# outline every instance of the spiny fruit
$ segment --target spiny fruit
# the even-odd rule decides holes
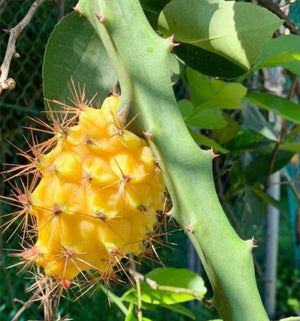
[[[43,267],[46,275],[56,277],[63,281],[65,288],[69,287],[74,277],[86,270],[97,271],[105,281],[114,275],[114,269],[122,268],[120,260],[130,253],[138,255],[144,251],[144,243],[148,235],[152,235],[157,213],[163,210],[164,194],[165,190],[161,175],[156,166],[152,152],[146,141],[126,129],[117,119],[117,107],[121,98],[117,96],[109,96],[103,103],[102,108],[96,109],[83,104],[78,111],[78,120],[65,120],[66,126],[61,126],[62,130],[57,130],[55,136],[46,143],[36,146],[35,150],[43,150],[33,159],[34,165],[27,167],[38,182],[37,186],[27,194],[26,209],[34,217],[36,234],[34,245],[22,252],[22,256],[26,261],[34,262]],[[27,171],[21,168],[21,172]],[[36,171],[32,170],[35,165]]]

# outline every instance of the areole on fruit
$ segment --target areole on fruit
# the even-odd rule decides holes
[[[81,104],[77,112],[78,117],[68,121],[66,116],[61,126],[63,133],[58,130],[48,142],[34,145],[34,149],[39,152],[34,165],[21,167],[22,175],[28,167],[36,183],[35,187],[30,189],[26,206],[22,213],[33,217],[34,237],[30,236],[30,240],[34,240],[32,246],[25,249],[22,256],[25,261],[35,262],[44,269],[45,274],[60,279],[67,289],[76,276],[86,270],[91,270],[107,281],[115,270],[123,269],[121,259],[131,253],[137,256],[143,253],[145,241],[157,222],[157,211],[164,210],[165,190],[161,174],[157,169],[152,152],[146,140],[139,137],[122,126],[117,118],[117,109],[120,99],[116,94],[105,99],[100,109]],[[14,176],[19,176],[13,168]]]

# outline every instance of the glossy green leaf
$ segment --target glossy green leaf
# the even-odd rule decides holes
[[[63,102],[70,103],[71,94],[69,86],[72,79],[76,87],[85,88],[87,101],[97,94],[96,100],[103,100],[112,89],[114,85],[117,81],[115,73],[101,41],[87,19],[78,15],[78,13],[73,12],[62,19],[56,26],[49,39],[46,50],[43,71],[43,86],[45,99],[54,99]]]
[[[225,148],[220,145],[215,141],[211,139],[206,136],[201,134],[194,130],[190,129],[191,136],[193,137],[196,143],[209,148],[213,148],[215,150],[224,154],[229,152]],[[222,130],[221,128],[220,132]]]
[[[252,153],[252,161],[246,166],[245,171],[247,180],[250,185],[259,178],[264,181],[269,173],[269,170],[271,158],[271,152],[269,153]],[[282,151],[278,151],[275,158],[274,167],[272,173],[273,173],[287,165],[294,154],[290,152]]]
[[[168,290],[164,289],[154,289],[146,282],[140,280],[141,292],[141,298],[143,302],[158,305],[164,304],[163,305],[175,304],[188,301],[195,299],[195,295],[201,299],[206,292],[203,280],[200,276],[195,273],[185,269],[167,268],[157,268],[146,275],[147,278],[156,282],[160,286],[168,287]],[[128,291],[122,296],[122,300],[132,303],[137,303],[137,294],[136,287]],[[190,294],[192,290],[194,295]]]
[[[210,80],[200,73],[189,68],[186,72],[190,91],[191,100],[196,109],[197,110],[210,109],[214,108],[231,109],[242,108],[242,104],[238,101],[247,94],[247,89],[242,85],[238,83],[230,82],[226,82],[218,80]]]
[[[173,48],[174,54],[188,66],[208,76],[225,78],[230,79],[236,78],[244,74],[245,74],[245,70],[241,68],[232,62],[225,58],[219,55],[209,51],[193,45],[186,43],[180,43],[180,45]]]
[[[225,119],[223,117],[222,111],[219,109],[204,109],[206,110],[202,110],[194,111],[193,115],[189,116],[185,120],[187,124],[202,129],[216,129],[224,127],[227,123]]]
[[[163,10],[159,17],[159,26],[161,33],[165,36],[175,35],[175,40],[177,41],[191,44],[221,55],[246,70],[248,70],[255,61],[265,44],[271,37],[274,31],[281,25],[282,21],[268,10],[249,3],[229,1],[205,0],[190,0],[188,4],[184,1],[180,0],[172,0]]]
[[[299,35],[282,35],[276,39],[272,39],[268,42],[260,55],[255,62],[251,70],[251,73],[259,69],[264,68],[269,68],[279,66],[281,66],[287,69],[296,74],[300,74],[300,39]]]
[[[296,123],[300,123],[300,105],[293,102],[285,98],[267,93],[257,92],[248,92],[246,96],[243,99],[250,102],[255,104],[261,108],[274,112],[274,113],[283,117]]]

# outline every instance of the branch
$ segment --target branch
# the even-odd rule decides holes
[[[37,290],[29,299],[29,300],[24,303],[23,304],[21,308],[17,311],[11,320],[12,321],[17,321],[19,318],[24,312],[27,309],[34,303],[39,296],[39,294]]]
[[[7,2],[11,1],[9,0],[0,0],[0,8],[4,6]]]
[[[266,8],[270,11],[275,14],[280,18],[284,20],[284,26],[289,29],[291,33],[298,35],[300,35],[300,31],[285,13],[281,10],[279,6],[273,2],[269,0],[257,0],[258,3],[262,6]]]
[[[16,41],[19,36],[23,30],[30,22],[35,12],[40,5],[45,2],[50,0],[35,0],[33,4],[32,4],[24,18],[14,27],[7,32],[10,34],[6,51],[2,64],[0,68],[0,95],[4,89],[10,90],[14,89],[16,84],[14,79],[8,77],[11,61],[13,57],[20,57],[16,51]]]

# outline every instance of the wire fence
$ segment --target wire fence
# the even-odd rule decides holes
[[[64,7],[64,13],[70,12],[77,0],[60,0],[58,3],[47,1],[38,8],[30,23],[22,32],[16,43],[16,49],[21,57],[12,61],[9,76],[16,80],[16,88],[11,91],[3,91],[0,97],[0,124],[1,128],[0,145],[0,160],[2,168],[0,172],[6,169],[5,163],[12,163],[19,164],[24,163],[25,159],[18,154],[18,150],[12,144],[23,150],[29,149],[23,136],[28,136],[28,132],[22,127],[30,126],[31,120],[27,117],[44,117],[41,113],[44,109],[42,82],[42,73],[43,57],[48,38],[58,20],[64,14],[60,8]],[[0,321],[11,320],[21,305],[14,300],[26,301],[29,295],[26,291],[29,280],[24,279],[22,274],[15,276],[16,270],[6,268],[14,263],[8,254],[7,248],[18,248],[18,238],[9,244],[4,240],[9,237],[9,231],[4,234],[0,233]],[[9,30],[20,22],[32,4],[34,0],[0,0],[0,63],[2,63],[5,53],[9,36],[3,29]],[[4,183],[0,175],[0,195],[9,195],[10,184]],[[12,212],[7,204],[1,202],[1,214]],[[24,314],[18,319],[22,321],[28,320],[29,315]],[[34,310],[31,318],[37,319],[40,313]],[[3,216],[0,214],[0,227],[3,222]]]
[[[0,99],[1,113],[1,131],[2,137],[9,138],[10,141],[20,144],[25,141],[21,137],[23,130],[22,126],[27,126],[29,123],[28,116],[34,116],[44,109],[43,103],[42,82],[42,73],[43,57],[48,38],[50,34],[62,13],[60,9],[61,2],[57,4],[49,1],[41,5],[37,10],[30,23],[25,29],[17,40],[16,47],[20,57],[12,60],[9,76],[13,78],[16,82],[16,88],[11,91],[4,91]],[[29,0],[25,1],[12,0],[0,3],[1,30],[9,29],[13,27],[25,16],[33,1]],[[9,144],[2,144],[2,161],[5,162],[9,159],[14,158],[15,150],[13,150]],[[4,56],[9,35],[5,32],[0,32],[0,61],[2,61]],[[66,0],[64,4],[64,12],[70,12],[75,4],[76,0]]]

